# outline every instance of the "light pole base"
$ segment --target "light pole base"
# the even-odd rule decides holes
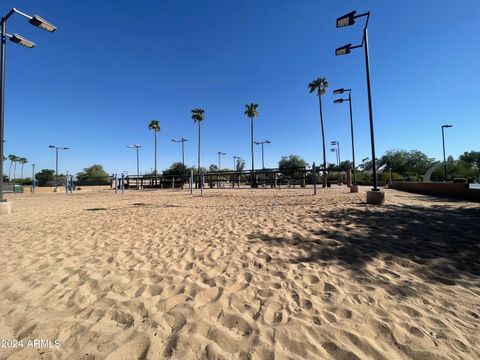
[[[350,188],[350,193],[358,193],[359,189],[358,185],[351,185]]]
[[[379,205],[384,205],[385,201],[385,193],[382,191],[367,191],[367,202],[368,204]]]
[[[13,202],[9,202],[7,201],[5,202],[0,202],[0,215],[5,215],[13,213]]]

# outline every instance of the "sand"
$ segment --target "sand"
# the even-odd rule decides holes
[[[23,340],[23,346],[15,348],[0,344],[0,358],[17,359],[432,359],[480,359],[480,204],[442,200],[390,190],[386,190],[387,206],[379,207],[365,205],[365,188],[358,194],[350,194],[345,186],[319,190],[317,197],[311,196],[311,190],[292,189],[272,190],[207,190],[202,197],[190,196],[188,192],[169,190],[136,192],[115,195],[112,191],[82,192],[71,195],[49,193],[9,195],[9,199],[15,201],[15,214],[0,217],[2,256],[0,260],[0,339]],[[48,346],[26,346],[35,339],[58,340]]]

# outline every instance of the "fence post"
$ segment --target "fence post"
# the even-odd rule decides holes
[[[313,176],[313,180],[314,190],[314,194],[315,196],[317,192],[316,175],[316,168],[315,163],[314,161],[312,166]]]
[[[123,172],[121,177],[122,185],[122,194],[124,194],[124,192],[125,178]]]
[[[199,179],[200,193],[202,197],[203,193],[203,186],[204,186],[203,182],[204,178],[204,174],[203,173],[199,173]]]
[[[68,176],[66,176],[65,181],[65,193],[68,193],[68,185],[69,181],[68,180]]]
[[[70,193],[73,193],[73,184],[74,186],[73,177],[74,179],[73,175],[70,177]]]
[[[118,192],[118,182],[117,184],[118,179],[118,175],[116,173],[114,178],[115,190],[115,194],[119,193]]]
[[[32,181],[32,192],[34,195],[35,191],[35,179],[33,176]]]
[[[190,194],[193,194],[193,185],[194,181],[193,176],[194,178],[193,169],[191,169],[190,184]]]

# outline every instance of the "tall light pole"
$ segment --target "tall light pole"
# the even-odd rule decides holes
[[[332,151],[330,152],[334,152],[336,157],[336,164],[338,168],[338,155],[337,150],[338,149],[334,148],[329,149]]]
[[[237,171],[237,158],[238,160],[241,159],[239,156],[233,156],[234,161],[234,165],[233,170],[236,171]]]
[[[334,103],[337,104],[347,101],[349,102],[350,116],[351,133],[352,149],[352,154],[353,186],[356,186],[356,175],[355,156],[354,135],[353,115],[352,114],[352,104],[351,89],[346,89],[342,88],[333,91],[333,94],[342,94],[347,91],[349,95],[347,99],[342,99],[344,98],[334,100]]]
[[[184,149],[184,142],[188,141],[188,139],[186,139],[182,137],[183,138],[177,139],[172,139],[172,142],[179,143],[181,143],[182,151],[182,163],[185,170],[185,166]]]
[[[269,144],[272,142],[268,140],[265,140],[260,142],[256,141],[255,142],[256,145],[261,145],[262,157],[262,168],[265,169],[264,162],[264,144]]]
[[[336,150],[337,162],[337,166],[340,166],[341,160],[340,156],[340,152],[339,141],[331,141],[331,145],[337,147]]]
[[[56,157],[56,162],[55,179],[55,191],[59,190],[58,189],[58,150],[69,150],[69,148],[67,147],[58,147],[53,145],[49,145],[49,148],[55,149]]]
[[[224,152],[219,151],[218,153],[217,151],[218,159],[218,170],[221,171],[221,157],[222,155],[226,155],[226,153]]]
[[[379,192],[379,194],[372,194],[371,192],[367,192],[367,203],[378,204],[380,205],[384,203],[384,193],[380,191],[377,185],[377,175],[375,151],[373,116],[371,92],[370,70],[369,61],[368,34],[368,26],[370,11],[356,16],[356,11],[352,11],[336,20],[336,27],[339,28],[353,25],[355,23],[355,19],[362,17],[367,17],[363,32],[363,37],[360,45],[352,46],[351,43],[336,49],[335,54],[338,56],[349,54],[351,49],[363,47],[364,48],[366,71],[367,86],[368,102],[369,114],[370,130],[373,173],[373,192]]]
[[[32,193],[35,193],[35,165],[33,162],[32,167]]]
[[[28,19],[31,24],[49,32],[55,32],[56,27],[37,15],[31,16],[20,11],[14,8],[12,8],[6,15],[1,18],[0,23],[1,30],[0,71],[0,149],[0,202],[7,202],[3,197],[3,177],[4,135],[5,84],[5,74],[6,40],[8,36],[10,41],[28,48],[32,48],[36,45],[28,40],[17,34],[11,35],[7,33],[7,20],[14,14],[18,14]]]
[[[138,178],[140,174],[139,169],[139,148],[142,146],[138,144],[133,144],[135,145],[127,145],[128,148],[136,149],[136,153],[137,167],[137,176]]]
[[[446,161],[445,144],[444,129],[453,127],[453,125],[443,125],[441,126],[442,130],[442,139],[443,149],[444,167],[444,182],[447,182],[447,168]]]

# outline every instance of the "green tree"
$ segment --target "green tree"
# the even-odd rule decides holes
[[[21,174],[20,178],[23,178],[23,173],[24,165],[28,163],[28,159],[24,157],[20,157],[18,160],[18,161],[21,165]]]
[[[45,186],[49,183],[52,183],[54,180],[54,175],[55,171],[50,169],[42,169],[41,171],[36,173],[35,175],[35,179],[37,180],[39,186]]]
[[[259,116],[258,108],[258,104],[251,103],[245,105],[244,115],[245,115],[250,119],[251,151],[251,165],[252,175],[253,177],[254,169],[254,118]],[[255,183],[255,179],[252,184],[252,186],[256,186]]]
[[[278,165],[279,169],[283,174],[291,176],[292,175],[300,168],[305,168],[307,164],[305,160],[303,160],[300,156],[296,155],[291,155],[289,156],[283,156],[279,162]]]
[[[219,170],[217,165],[213,164],[212,163],[209,167],[208,171],[211,172],[218,172],[218,170]]]
[[[83,171],[76,174],[77,179],[79,184],[91,183],[101,185],[110,183],[110,175],[104,170],[103,165],[95,164],[91,166],[83,169]]]
[[[409,151],[403,150],[388,150],[379,161],[379,166],[385,166],[387,169],[405,176],[414,178],[418,178],[418,176],[423,175],[433,163],[435,159],[428,158],[428,156],[418,150],[413,150]]]
[[[475,167],[476,167],[480,182],[480,151],[472,151],[468,152],[464,152],[464,154],[460,155],[459,160],[460,160]]]
[[[189,175],[191,170],[188,167],[184,166],[182,162],[174,162],[169,168],[163,171],[163,175],[168,176],[182,176],[185,174]]]
[[[235,171],[243,171],[245,167],[245,161],[243,159],[239,158],[237,158],[236,161],[235,167]]]
[[[8,154],[8,159],[10,162],[9,172],[9,176],[8,177],[10,181],[12,179],[11,172],[12,168],[12,164],[16,161],[17,158],[18,157],[12,154],[10,154],[9,156]]]
[[[326,167],[327,169],[326,160],[326,150],[325,141],[324,126],[323,117],[322,102],[321,97],[325,94],[328,87],[328,81],[324,77],[318,78],[310,83],[308,86],[310,93],[317,91],[318,99],[319,97],[320,114],[321,126],[322,136],[323,158],[323,187],[326,187],[327,178],[326,177]]]
[[[155,151],[154,158],[154,174],[157,175],[157,133],[161,130],[159,121],[157,120],[152,119],[149,124],[148,127],[149,130],[153,130],[154,132],[154,153]]]
[[[198,124],[198,154],[197,171],[200,171],[200,149],[201,149],[200,145],[201,141],[201,137],[200,126],[201,122],[205,120],[205,114],[204,110],[199,108],[191,109],[193,122]]]
[[[348,170],[349,169],[353,169],[353,165],[351,161],[347,160],[340,162],[339,168],[344,171]]]

